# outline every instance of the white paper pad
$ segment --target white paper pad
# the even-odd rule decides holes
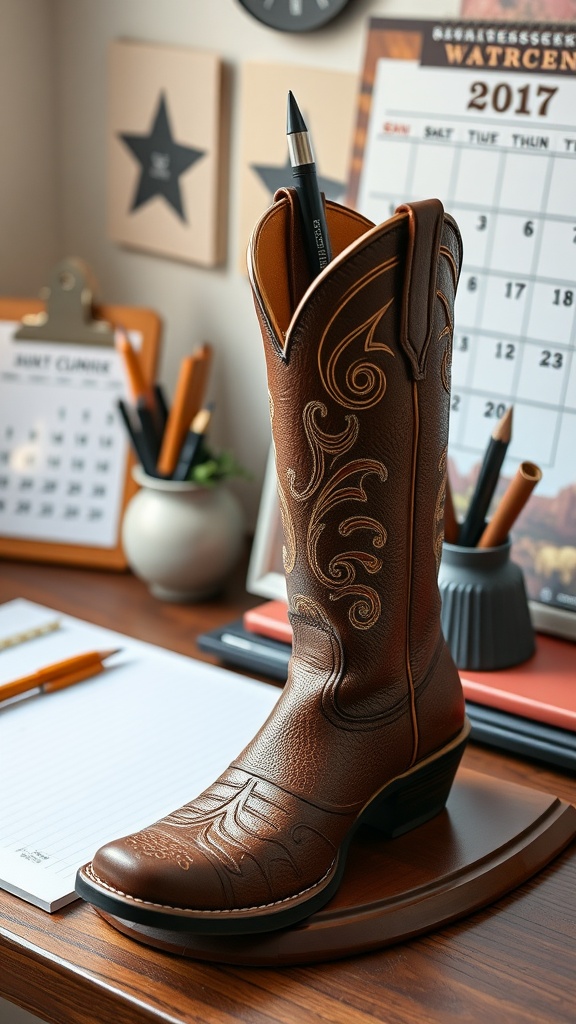
[[[122,652],[110,659],[105,673],[64,690],[14,701],[0,708],[0,886],[47,911],[54,911],[75,899],[74,886],[76,871],[102,844],[150,824],[196,796],[219,775],[251,739],[278,699],[278,689],[53,611],[21,599],[0,606],[0,634],[4,617],[17,615],[23,629],[42,612],[61,618],[62,629],[19,647],[5,650],[0,656],[0,683],[86,650],[120,647]]]

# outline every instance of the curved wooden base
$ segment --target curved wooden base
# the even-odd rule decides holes
[[[293,928],[253,936],[207,937],[137,925],[101,912],[106,920],[126,935],[162,950],[205,961],[254,966],[300,964],[337,959],[401,942],[464,916],[497,900],[543,868],[576,836],[576,809],[552,796],[461,768],[457,775],[446,810],[430,822],[395,840],[385,840],[373,829],[360,829],[350,849],[345,875],[337,895],[320,911]]]

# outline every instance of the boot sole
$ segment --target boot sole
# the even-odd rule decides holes
[[[358,827],[367,825],[377,829],[389,840],[414,829],[433,818],[444,809],[470,732],[470,725],[467,719],[461,733],[450,744],[389,783],[364,807],[343,841],[336,857],[325,876],[313,886],[304,891],[275,903],[236,910],[200,911],[151,903],[113,889],[96,876],[88,864],[78,871],[75,888],[78,895],[98,909],[121,920],[154,927],[210,935],[228,935],[251,934],[276,930],[296,924],[320,909],[332,898],[339,886],[344,872],[348,850]]]

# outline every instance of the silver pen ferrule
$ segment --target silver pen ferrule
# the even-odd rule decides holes
[[[296,167],[300,165],[314,163],[314,158],[309,136],[308,132],[295,132],[287,135],[290,163],[292,167]]]

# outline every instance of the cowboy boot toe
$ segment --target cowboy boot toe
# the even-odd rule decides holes
[[[200,848],[190,840],[184,843],[159,827],[153,826],[105,845],[98,850],[93,860],[84,870],[84,876],[91,885],[93,893],[99,891],[104,898],[101,902],[102,909],[114,910],[119,915],[123,904],[129,910],[131,905],[152,909],[214,906],[223,906],[223,895],[218,874]],[[106,896],[115,902],[113,907]]]
[[[196,799],[150,827],[101,847],[80,874],[79,890],[99,908],[120,917],[163,926],[210,929],[212,922],[223,930],[240,922],[253,930],[272,913],[277,914],[277,927],[289,922],[294,910],[317,893],[318,897],[336,876],[338,847],[355,816],[319,808],[248,772],[233,768]]]

